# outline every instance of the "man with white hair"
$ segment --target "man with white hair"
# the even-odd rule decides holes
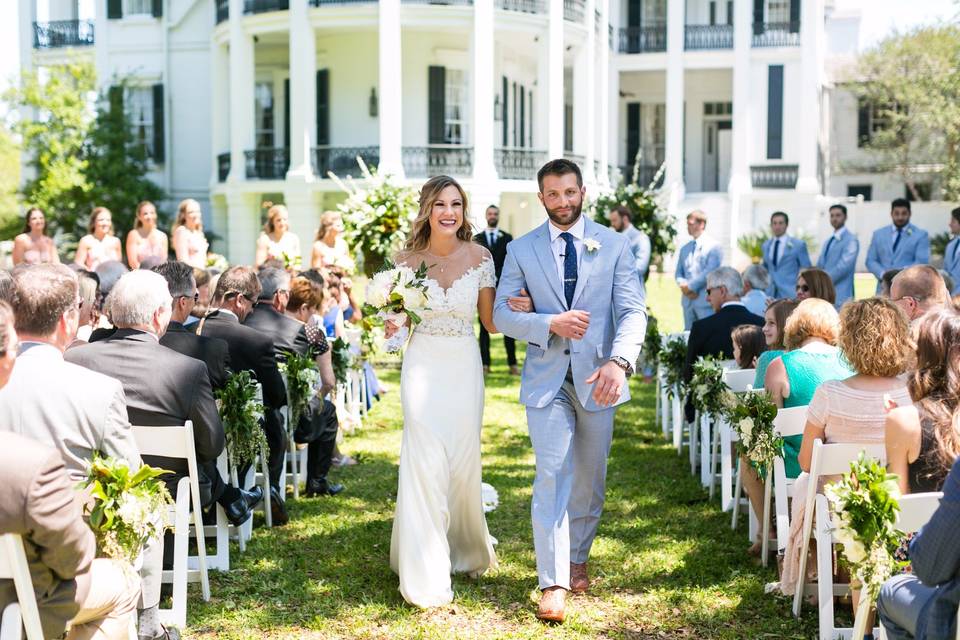
[[[769,303],[769,298],[766,293],[766,289],[769,287],[770,279],[768,271],[761,264],[754,264],[747,268],[743,273],[744,292],[741,297],[741,301],[748,310],[752,313],[759,316],[763,316]]]
[[[942,308],[950,299],[949,291],[942,276],[935,268],[928,265],[915,265],[904,269],[896,274],[891,283],[890,290],[890,299],[905,312],[911,324],[933,309]]]

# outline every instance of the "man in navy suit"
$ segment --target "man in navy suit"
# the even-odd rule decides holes
[[[960,208],[956,208],[951,211],[949,223],[950,232],[953,237],[946,246],[943,269],[953,278],[954,287],[950,295],[956,295],[960,294]]]
[[[485,215],[487,222],[487,228],[473,237],[473,241],[485,247],[490,251],[494,263],[495,275],[498,283],[501,275],[507,252],[507,246],[513,239],[512,235],[498,228],[500,208],[491,204],[486,210]],[[490,373],[491,367],[490,342],[490,335],[481,323],[479,340],[481,357],[484,373]],[[514,338],[504,335],[504,343],[510,374],[516,376],[521,375],[517,362]]]
[[[866,267],[878,280],[877,290],[879,293],[883,273],[891,269],[903,269],[915,265],[929,264],[930,246],[928,233],[910,222],[911,214],[911,206],[909,201],[899,197],[891,203],[891,213],[892,225],[882,227],[874,232],[866,258]]]
[[[762,247],[763,265],[769,273],[771,282],[767,290],[768,296],[777,299],[794,297],[797,277],[801,269],[810,267],[811,263],[805,241],[789,237],[787,231],[789,223],[789,216],[780,210],[771,214],[770,225],[773,236],[764,242]]]
[[[847,220],[847,208],[842,204],[836,203],[829,208],[830,225],[834,228],[834,233],[828,238],[818,259],[816,267],[827,273],[833,281],[836,291],[836,301],[835,306],[839,309],[845,302],[854,298],[854,279],[856,264],[859,252],[859,239],[844,226]]]

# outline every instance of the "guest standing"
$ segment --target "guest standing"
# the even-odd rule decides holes
[[[157,227],[158,217],[155,205],[148,201],[142,201],[137,206],[135,227],[127,234],[126,243],[126,249],[128,264],[131,269],[138,269],[143,261],[150,260],[162,262],[167,260],[169,247],[167,235]]]
[[[498,228],[500,208],[492,204],[486,210],[485,215],[487,222],[487,228],[482,232],[474,235],[473,240],[488,249],[493,259],[496,278],[498,283],[506,256],[508,243],[513,239],[512,235]],[[479,340],[481,357],[484,373],[490,373],[491,367],[490,344],[490,335],[481,322]],[[504,335],[504,342],[510,374],[515,376],[520,374],[517,362],[514,338]]]
[[[817,268],[811,267],[802,270],[799,274],[796,281],[796,299],[800,301],[810,298],[815,298],[824,300],[834,305],[836,304],[836,291],[833,283],[829,275],[824,271]]]
[[[705,292],[707,274],[721,266],[723,259],[723,248],[714,240],[705,234],[707,216],[703,211],[695,210],[686,217],[687,230],[692,239],[682,247],[678,256],[675,279],[682,292],[681,304],[683,309],[685,330],[691,330],[694,321],[712,315],[713,310]]]
[[[340,211],[325,211],[321,216],[318,230],[312,247],[311,258],[311,268],[318,269],[326,267],[338,267],[347,273],[353,273],[356,267],[353,259],[350,254],[350,249],[342,235],[344,231],[344,225]]]
[[[928,264],[930,257],[929,233],[911,223],[911,206],[909,201],[899,197],[891,203],[891,215],[892,225],[882,227],[874,232],[868,250],[866,261],[867,268],[878,280],[877,291],[880,292],[880,283],[886,271],[892,269],[903,269],[910,266]]]
[[[858,238],[846,228],[847,214],[847,209],[845,205],[837,203],[831,206],[829,210],[829,219],[834,232],[827,240],[819,257],[816,266],[826,272],[830,277],[836,289],[836,306],[838,310],[847,300],[854,298],[854,280],[856,265],[860,247]]]
[[[636,269],[641,282],[645,282],[648,276],[651,259],[651,246],[650,237],[632,224],[632,214],[627,207],[620,205],[610,211],[609,218],[612,228],[619,232],[624,234],[627,238],[636,261]]]
[[[786,213],[779,211],[771,214],[770,225],[772,236],[762,244],[763,265],[770,274],[771,283],[767,290],[769,296],[775,298],[787,298],[793,293],[799,271],[811,265],[806,243],[804,241],[790,237],[787,232],[789,224],[789,218]]]
[[[770,280],[768,272],[762,265],[756,264],[750,266],[744,271],[742,275],[744,282],[744,295],[740,298],[743,303],[752,314],[763,316],[769,304],[770,300],[766,293],[766,289],[770,286]]]
[[[75,257],[75,263],[89,270],[96,270],[100,264],[110,261],[122,261],[121,241],[114,236],[111,211],[104,207],[95,207],[91,213],[88,223],[88,234],[81,239],[78,245]]]
[[[944,270],[947,271],[955,283],[950,295],[954,296],[960,294],[960,208],[956,208],[951,211],[949,223],[950,234],[954,237],[947,244],[944,257]]]
[[[278,260],[288,268],[298,267],[301,256],[299,237],[290,230],[288,209],[282,204],[275,204],[270,207],[267,214],[267,220],[257,241],[255,260],[255,266],[260,267],[268,260]]]
[[[27,210],[25,218],[25,224],[23,232],[15,237],[12,253],[12,261],[15,266],[24,263],[28,264],[47,263],[59,263],[59,259],[53,239],[46,234],[46,221],[43,211],[37,207],[32,207]]]
[[[207,254],[209,244],[205,237],[203,230],[202,211],[198,202],[193,199],[185,199],[180,202],[176,221],[172,232],[175,255],[176,260],[197,268],[206,268]]]

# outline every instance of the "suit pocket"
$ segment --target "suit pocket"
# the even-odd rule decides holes
[[[529,343],[526,349],[526,353],[527,357],[536,357],[538,358],[544,355],[545,351],[539,347],[538,347]]]

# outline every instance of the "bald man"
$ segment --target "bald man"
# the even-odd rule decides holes
[[[911,322],[916,320],[932,309],[944,306],[949,299],[949,293],[942,277],[936,269],[928,265],[915,265],[902,270],[894,278],[891,284],[890,293],[891,300],[905,312]]]

